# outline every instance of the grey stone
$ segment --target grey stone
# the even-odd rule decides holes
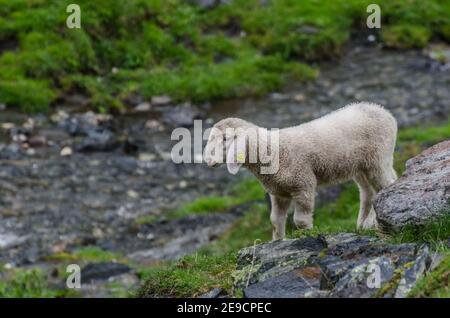
[[[450,215],[450,141],[444,141],[424,151],[419,155],[407,161],[405,173],[394,183],[380,192],[374,201],[374,205],[380,229],[386,232],[395,232],[400,230],[406,226],[420,226],[444,216]]]
[[[186,0],[188,3],[193,4],[202,8],[206,9],[210,9],[216,6],[230,2],[230,0]]]
[[[87,282],[94,280],[103,280],[115,276],[130,272],[131,268],[127,265],[119,263],[109,262],[101,262],[99,263],[90,263],[85,266],[81,271],[81,279],[82,283]]]
[[[237,269],[233,274],[235,285],[242,288],[254,283],[287,273],[295,269],[306,265],[311,257],[316,256],[327,247],[325,239],[322,237],[315,238],[307,237],[302,239],[292,240],[281,240],[246,248],[241,250],[238,255],[237,265]]]
[[[244,289],[244,296],[250,298],[291,298],[306,297],[306,295],[311,295],[319,291],[321,271],[320,267],[316,266],[310,266],[293,270],[284,274],[277,276],[271,278],[255,284],[253,284]]]
[[[411,267],[405,269],[403,274],[401,278],[395,294],[395,298],[405,298],[408,294],[413,288],[416,282],[423,277],[426,273],[428,268],[431,261],[429,253],[428,248],[424,248],[421,253],[414,262]]]
[[[251,298],[283,297],[363,297],[363,298],[376,296],[389,297],[404,297],[415,285],[418,280],[431,269],[432,260],[429,255],[428,247],[412,243],[404,244],[389,244],[377,238],[348,233],[339,233],[316,238],[310,237],[272,242],[242,249],[238,254],[237,269],[233,274],[234,280],[234,287],[243,290],[244,296]],[[437,254],[434,259],[436,264],[440,258]]]
[[[218,298],[222,292],[223,290],[220,288],[213,288],[213,289],[199,296],[198,298]]]

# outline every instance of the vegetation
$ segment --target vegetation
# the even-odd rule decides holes
[[[43,298],[66,297],[76,296],[76,293],[70,290],[66,289],[63,290],[49,284],[49,280],[46,274],[42,270],[36,269],[32,269],[28,270],[24,269],[2,270],[0,267],[0,277],[3,277],[0,281],[0,298]]]
[[[339,55],[351,31],[364,24],[368,14],[366,10],[369,0],[283,0],[262,2],[258,0],[236,0],[207,11],[182,0],[160,0],[100,1],[78,0],[81,10],[81,29],[66,28],[66,7],[71,1],[32,0],[0,1],[0,101],[28,112],[43,111],[66,95],[76,92],[89,96],[90,106],[102,111],[125,107],[129,97],[138,94],[147,99],[156,95],[168,95],[177,101],[186,100],[197,102],[220,98],[259,94],[278,88],[289,80],[307,80],[315,77],[318,73],[305,63]],[[396,48],[422,47],[434,37],[450,41],[450,3],[440,0],[383,0],[378,2],[382,10],[382,39],[389,46]]]

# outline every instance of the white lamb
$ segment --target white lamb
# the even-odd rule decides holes
[[[267,148],[267,139],[248,138],[247,131],[254,129],[265,132],[269,135],[274,133],[239,118],[228,118],[220,121],[214,125],[204,152],[205,160],[208,166],[215,166],[226,161],[228,169],[232,174],[236,173],[240,166],[244,166],[256,176],[269,194],[271,199],[271,220],[273,227],[273,240],[285,238],[285,225],[289,206],[293,200],[295,202],[294,221],[297,227],[310,229],[313,225],[313,214],[316,190],[316,186],[338,183],[353,179],[358,185],[360,192],[360,207],[357,223],[357,229],[376,227],[376,216],[372,206],[372,199],[376,193],[396,180],[397,176],[393,167],[393,154],[396,140],[397,126],[395,118],[386,110],[379,105],[363,102],[349,105],[320,118],[301,125],[279,130],[279,143],[269,155],[272,160],[279,159],[279,170],[272,174],[262,174],[260,169],[263,163],[249,160],[251,151],[260,148]],[[223,141],[228,155],[219,160],[212,154],[222,146]],[[245,140],[241,144],[236,140]]]

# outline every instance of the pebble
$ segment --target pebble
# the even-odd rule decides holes
[[[69,156],[73,154],[73,152],[72,148],[71,148],[67,146],[61,149],[60,154],[62,156]]]

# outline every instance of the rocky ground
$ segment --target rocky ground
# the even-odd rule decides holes
[[[190,126],[194,118],[204,118],[206,127],[224,116],[238,116],[269,127],[281,127],[307,121],[353,101],[366,100],[381,103],[393,112],[401,126],[444,120],[450,111],[449,74],[447,64],[428,58],[430,54],[417,51],[396,52],[383,50],[377,45],[364,40],[349,47],[342,59],[322,66],[323,71],[317,82],[299,86],[294,84],[281,93],[274,93],[264,98],[228,101],[210,105],[172,105],[170,98],[162,96],[146,102],[136,97],[135,108],[128,113],[112,117],[86,112],[81,108],[67,105],[49,116],[40,115],[29,117],[7,109],[0,114],[0,262],[12,267],[33,265],[48,266],[46,258],[56,253],[70,253],[84,246],[98,246],[105,250],[116,252],[141,264],[146,264],[162,259],[176,258],[192,251],[216,238],[240,214],[194,217],[176,221],[161,221],[162,227],[135,222],[142,217],[163,216],[166,211],[199,196],[225,192],[228,184],[234,180],[222,169],[208,169],[202,165],[176,165],[170,159],[170,151],[174,142],[169,140],[173,127]],[[72,105],[83,105],[81,96],[73,96]]]

